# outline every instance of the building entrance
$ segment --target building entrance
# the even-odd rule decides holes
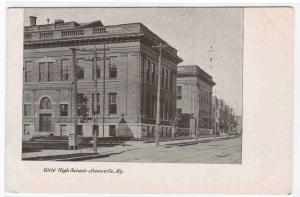
[[[51,131],[52,119],[52,114],[40,114],[39,120],[40,126],[40,132],[51,132],[52,130]]]

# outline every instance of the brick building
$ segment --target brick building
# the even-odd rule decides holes
[[[197,65],[189,65],[185,66],[178,66],[177,69],[177,114],[190,114],[190,127],[189,134],[194,136],[196,128],[209,129],[213,129],[212,120],[212,89],[215,83],[210,75],[204,71]]]
[[[53,23],[42,25],[36,25],[36,17],[30,17],[30,26],[24,26],[24,69],[23,100],[23,136],[44,135],[68,135],[75,132],[74,121],[74,102],[73,63],[77,64],[77,71],[78,135],[87,136],[92,136],[93,121],[92,120],[93,114],[97,114],[97,123],[100,127],[98,136],[116,136],[129,135],[137,138],[152,137],[154,133],[158,72],[158,49],[151,46],[165,42],[142,24],[138,23],[105,26],[99,21],[94,21],[90,23],[65,22],[61,20],[57,20]],[[161,136],[171,135],[170,123],[175,116],[176,104],[176,67],[182,60],[177,54],[177,50],[170,46],[163,49],[162,57],[161,84]],[[97,97],[94,96],[95,88],[94,76],[97,75]],[[76,57],[72,53],[72,47],[76,48]],[[104,121],[104,131],[102,131],[103,119]],[[93,62],[98,66],[94,69]],[[120,122],[123,129],[120,129]]]

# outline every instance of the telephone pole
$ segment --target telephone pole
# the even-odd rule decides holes
[[[93,70],[94,76],[93,74],[94,88],[94,96],[93,101],[94,99],[93,108],[93,149],[94,153],[97,153],[97,138],[99,129],[98,122],[98,116],[97,114],[101,112],[99,111],[98,113],[97,109],[98,101],[97,103],[98,97],[98,89],[97,84],[98,86],[97,75],[97,59],[98,51],[103,51],[103,59],[104,63],[103,74],[103,107],[102,105],[103,110],[102,119],[102,123],[103,136],[104,138],[104,133],[105,113],[105,77],[106,57],[106,51],[108,48],[107,49],[104,42],[104,48],[102,49],[97,49],[95,45],[95,49],[82,49],[82,51],[94,52],[93,65]]]
[[[161,83],[161,70],[162,52],[162,48],[168,47],[170,45],[159,43],[159,45],[153,46],[151,47],[156,48],[160,49],[159,50],[159,54],[158,71],[158,79],[157,96],[157,102],[156,119],[156,125],[155,142],[156,146],[159,146],[159,139],[160,121],[160,101]]]
[[[94,122],[93,129],[93,145],[94,153],[97,153],[97,141],[98,129],[99,131],[98,126],[97,121],[98,123],[98,118],[97,114],[98,114],[97,108],[98,102],[97,103],[98,99],[97,82],[97,51],[96,46],[94,52],[93,70],[94,76],[93,74],[94,80],[94,92],[93,115]]]
[[[102,119],[102,129],[103,135],[102,135],[104,138],[105,131],[104,133],[105,129],[105,125],[104,127],[105,121],[105,91],[106,93],[105,88],[105,84],[106,68],[106,50],[105,48],[106,46],[104,42],[103,47],[104,47],[103,56],[104,61],[103,64],[103,94],[102,99],[103,97],[103,103],[102,110],[103,108]]]
[[[213,129],[213,133],[216,141],[217,135],[216,121],[215,112],[213,110],[213,105],[212,107],[213,103],[212,101],[213,97],[213,95],[214,94],[210,93],[210,115],[209,120],[210,126],[213,124],[214,124]],[[214,51],[213,46],[211,43],[210,48],[208,51],[210,55],[209,54],[210,58],[209,60],[210,62],[210,68],[213,72],[214,66],[213,60],[214,55]],[[214,90],[215,92],[215,97],[216,95],[216,90]],[[212,123],[211,124],[212,120],[214,120],[213,123]]]
[[[77,63],[76,54],[76,50],[80,50],[75,48],[70,48],[72,51],[73,70],[73,88],[74,106],[74,143],[73,147],[75,151],[77,148],[77,134],[78,116],[77,112],[78,114],[77,107],[78,109],[77,98]]]

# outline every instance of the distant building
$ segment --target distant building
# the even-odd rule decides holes
[[[228,129],[228,123],[227,118],[226,105],[223,99],[218,99],[218,103],[219,117],[219,132],[220,134],[225,133],[227,133]]]
[[[219,102],[217,96],[213,96],[212,99],[212,114],[214,127],[213,127],[215,132],[218,134],[220,134],[219,131],[220,130],[219,127],[220,112],[219,105],[220,107]]]
[[[105,26],[99,20],[88,23],[68,22],[57,20],[52,24],[36,25],[36,17],[30,17],[30,26],[24,26],[24,74],[23,97],[23,136],[46,135],[62,135],[67,136],[75,131],[74,118],[74,111],[78,110],[78,121],[77,134],[84,136],[91,136],[93,126],[92,115],[97,114],[97,124],[99,128],[99,136],[116,136],[129,135],[136,138],[150,137],[154,136],[158,70],[158,49],[151,46],[165,42],[141,23],[136,23]],[[163,49],[161,79],[161,136],[171,136],[170,124],[175,117],[176,103],[176,67],[182,60],[177,54],[177,50],[170,46]],[[73,63],[77,64],[78,92],[77,96],[78,102],[78,109],[74,107]],[[97,64],[95,72],[93,70],[93,65],[95,48],[99,49],[96,60]],[[93,79],[97,74],[97,96],[93,96],[95,88]],[[71,48],[76,47],[76,62],[73,62]],[[121,121],[122,128],[126,128],[126,133],[122,133],[118,126]],[[102,128],[104,118],[104,132]],[[104,49],[107,53],[104,58]]]
[[[213,120],[215,125],[214,128],[217,134],[236,134],[237,130],[237,122],[235,114],[234,109],[228,105],[227,105],[223,99],[219,99],[215,96],[213,96]]]
[[[240,114],[240,116],[235,116],[236,121],[237,125],[236,128],[237,126],[237,132],[238,134],[242,134],[243,126],[243,118]]]
[[[235,116],[234,109],[231,107],[229,107],[228,114],[228,128],[229,132],[233,134],[233,133],[237,133],[236,132]]]
[[[211,115],[212,109],[212,87],[216,84],[213,80],[211,76],[203,70],[197,65],[189,65],[185,66],[178,66],[177,69],[177,114],[187,114],[190,116],[189,129],[189,135],[195,135],[196,129],[202,128],[203,129],[213,129],[213,124]],[[177,126],[181,127],[184,125],[179,125]]]

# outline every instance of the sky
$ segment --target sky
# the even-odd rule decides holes
[[[63,19],[65,22],[72,21],[83,23],[99,20],[105,25],[112,25],[141,22],[145,25],[152,31],[176,49],[178,50],[178,54],[184,61],[178,65],[198,65],[205,71],[212,76],[216,84],[213,88],[213,94],[222,99],[229,105],[234,108],[236,115],[242,115],[242,88],[243,66],[243,8],[26,8],[24,21],[25,25],[29,25],[29,16],[37,16],[37,24],[46,24],[49,17],[51,24],[56,19]]]

